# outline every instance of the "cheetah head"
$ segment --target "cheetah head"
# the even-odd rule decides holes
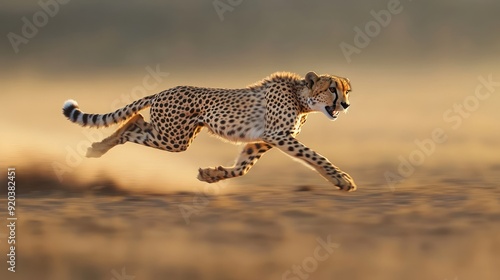
[[[340,112],[346,112],[350,104],[348,99],[348,95],[351,90],[351,87],[349,79],[330,75],[323,75],[319,76],[313,72],[308,72],[305,78],[306,85],[308,89],[307,106],[313,111],[322,112],[331,120],[336,120]]]

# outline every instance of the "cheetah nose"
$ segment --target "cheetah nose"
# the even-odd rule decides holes
[[[340,103],[343,108],[346,109],[351,105],[345,102],[342,102]]]

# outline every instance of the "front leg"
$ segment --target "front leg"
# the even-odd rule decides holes
[[[306,162],[316,170],[326,179],[335,185],[340,189],[346,191],[353,191],[357,188],[351,176],[344,172],[334,165],[326,158],[310,149],[288,134],[282,136],[275,136],[267,137],[266,142],[280,149],[280,150],[293,157],[298,158]]]
[[[250,143],[246,144],[236,162],[234,166],[230,167],[223,167],[221,166],[214,168],[199,169],[198,179],[205,182],[212,183],[225,179],[241,176],[247,173],[250,169],[260,158],[267,151],[273,147],[267,143],[261,142],[257,142],[255,143]]]

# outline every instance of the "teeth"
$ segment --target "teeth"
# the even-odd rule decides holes
[[[335,111],[334,106],[329,106],[325,107],[325,108],[329,114],[331,114],[332,117],[337,118],[340,113],[341,112],[336,110]]]

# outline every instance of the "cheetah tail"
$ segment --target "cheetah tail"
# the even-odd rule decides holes
[[[67,100],[64,104],[62,109],[63,113],[70,121],[81,125],[85,127],[106,127],[112,124],[116,124],[122,121],[129,119],[139,111],[150,106],[153,99],[156,95],[151,95],[135,101],[130,104],[111,113],[105,114],[91,114],[85,113],[80,110],[77,102],[73,100]]]

